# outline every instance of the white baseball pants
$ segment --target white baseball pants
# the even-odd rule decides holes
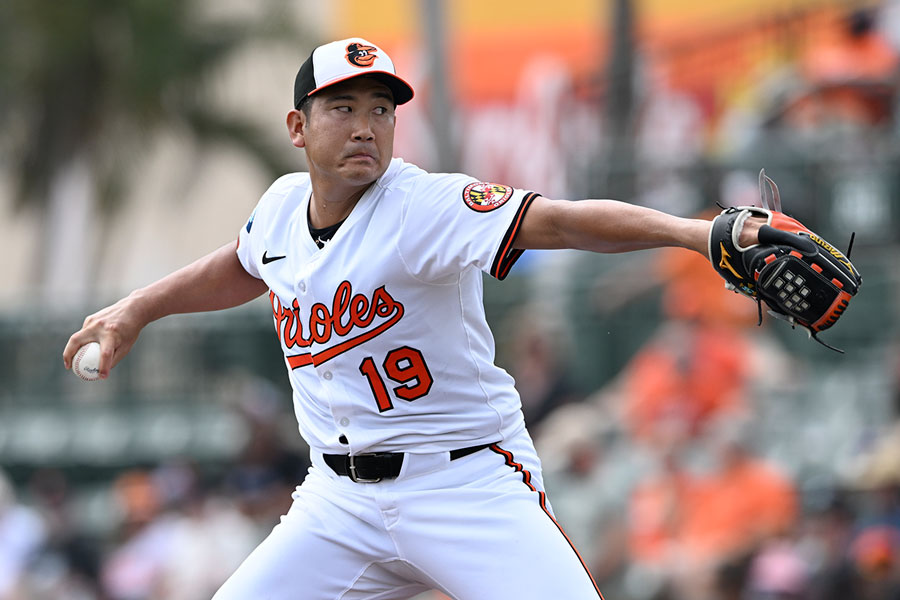
[[[356,483],[333,472],[314,451],[309,475],[293,494],[294,501],[288,513],[221,588],[213,600],[404,600],[434,588],[457,600],[577,600],[602,598],[585,565],[554,518],[544,493],[539,461],[526,431],[516,438],[450,462],[449,453],[406,455],[399,478],[373,483]]]

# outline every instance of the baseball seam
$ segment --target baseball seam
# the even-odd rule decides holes
[[[73,367],[76,375],[80,378],[85,381],[94,381],[94,379],[86,378],[82,373],[81,366],[81,362],[87,352],[88,345],[86,345],[81,348],[77,352],[74,360]]]

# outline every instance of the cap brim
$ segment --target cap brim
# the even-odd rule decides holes
[[[406,81],[391,72],[385,71],[368,71],[363,73],[353,74],[330,81],[310,91],[307,95],[312,96],[322,90],[347,80],[359,77],[369,76],[374,77],[381,81],[391,89],[394,97],[394,102],[398,105],[402,105],[410,101],[414,96],[414,90]]]

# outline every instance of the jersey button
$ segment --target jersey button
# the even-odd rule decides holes
[[[304,281],[300,281],[298,286],[299,290],[301,293],[305,293],[306,291],[306,284]]]
[[[325,371],[322,376],[325,380],[329,380],[329,382],[332,378],[333,377],[332,372],[328,371]]]
[[[344,427],[348,426],[350,422],[350,420],[346,417],[344,417],[340,419],[339,424]]]

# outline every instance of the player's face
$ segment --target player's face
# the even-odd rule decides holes
[[[358,77],[324,89],[313,96],[308,116],[300,111],[292,111],[296,120],[295,127],[291,127],[291,115],[288,122],[294,144],[305,149],[311,177],[324,177],[354,186],[370,184],[384,173],[392,158],[395,120],[393,97],[388,87],[374,79]]]

